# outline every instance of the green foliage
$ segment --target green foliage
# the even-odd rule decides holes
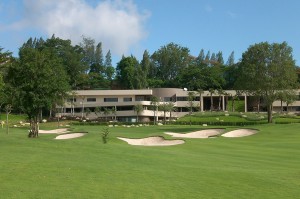
[[[245,110],[245,101],[243,100],[234,100],[234,102],[231,101],[233,100],[229,100],[227,105],[228,107],[228,111],[232,112],[233,111],[232,108],[232,102],[234,106],[233,109],[234,107],[234,111],[240,112],[244,112]]]
[[[252,94],[256,96],[262,96],[263,99],[267,106],[268,112],[268,121],[272,123],[272,104],[277,98],[277,90],[289,90],[297,88],[297,79],[295,61],[292,55],[292,48],[288,46],[286,42],[269,44],[267,41],[262,43],[256,44],[249,47],[247,51],[243,54],[241,63],[239,65],[239,77],[236,83],[236,88],[245,92]]]
[[[106,127],[102,129],[102,140],[105,145],[108,141],[109,135],[110,132],[108,127]]]
[[[189,49],[173,43],[170,43],[164,46],[163,46],[152,54],[151,58],[156,69],[157,69],[155,77],[164,81],[167,81],[175,79],[180,71],[190,65],[191,61],[191,59],[189,55]]]
[[[137,89],[141,88],[140,79],[142,78],[141,74],[137,72],[140,71],[140,67],[138,62],[136,58],[132,56],[129,57],[125,57],[117,64],[116,73],[117,71],[116,77],[120,86],[124,88],[131,89]]]
[[[32,42],[30,40],[22,46],[19,53],[20,57],[18,61],[13,64],[9,69],[8,73],[9,83],[14,94],[14,98],[13,103],[14,107],[19,107],[23,112],[27,114],[31,122],[35,124],[30,126],[36,129],[32,129],[33,137],[37,137],[37,130],[38,115],[43,108],[50,109],[53,104],[57,104],[65,98],[69,89],[68,78],[65,70],[63,66],[63,62],[55,48],[48,47],[44,46],[45,44],[43,40],[35,40]]]

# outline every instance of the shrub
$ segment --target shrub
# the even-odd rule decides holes
[[[102,131],[102,140],[105,145],[108,141],[109,132],[109,128],[107,127],[105,127]]]

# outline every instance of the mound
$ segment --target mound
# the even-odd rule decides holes
[[[55,139],[69,139],[76,138],[86,135],[86,133],[72,133],[68,134],[65,134],[57,136]]]
[[[224,131],[224,129],[205,129],[207,130],[202,130],[194,132],[182,134],[183,133],[174,133],[166,132],[165,134],[171,135],[172,137],[189,138],[209,138],[209,137],[218,135]]]
[[[240,137],[249,136],[257,133],[258,132],[257,130],[249,129],[237,129],[239,130],[234,130],[221,135],[221,136],[226,137]]]
[[[59,129],[49,130],[39,130],[39,133],[44,134],[57,134],[69,132],[67,130],[69,129],[63,128],[63,129]]]
[[[117,138],[127,142],[128,144],[132,145],[149,146],[168,146],[182,144],[185,142],[182,140],[166,140],[162,137],[158,137],[160,136],[156,137],[151,137],[139,139],[135,139],[123,138],[119,137]]]

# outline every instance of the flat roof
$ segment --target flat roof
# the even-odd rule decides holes
[[[146,89],[142,90],[77,90],[71,91],[75,93],[75,95],[93,96],[117,96],[122,95],[120,96],[133,95],[152,95],[152,90],[150,89]]]

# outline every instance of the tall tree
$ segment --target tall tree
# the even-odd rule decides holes
[[[116,77],[120,87],[126,88],[129,89],[137,89],[138,85],[136,79],[139,78],[135,76],[137,75],[136,71],[136,67],[137,68],[139,64],[136,58],[132,56],[128,57],[126,57],[121,59],[121,61],[117,64],[116,73],[117,71]]]
[[[61,58],[57,55],[53,49],[49,48],[40,48],[28,47],[25,45],[19,49],[19,61],[12,65],[9,69],[8,75],[10,80],[9,83],[14,90],[16,98],[15,105],[21,108],[23,112],[27,114],[30,121],[31,130],[28,136],[31,137],[38,137],[38,119],[41,109],[50,107],[51,105],[56,103],[66,97],[69,88],[67,75],[64,69]]]
[[[237,88],[253,95],[262,97],[267,106],[268,116],[268,122],[271,123],[272,119],[273,102],[277,99],[278,91],[283,90],[289,90],[297,88],[297,79],[295,61],[292,55],[292,49],[286,42],[269,44],[268,42],[263,42],[250,46],[244,54],[243,52],[241,64],[239,66],[239,77],[237,81]]]
[[[224,63],[224,61],[222,51],[219,51],[216,55],[216,60],[219,64],[223,65]]]
[[[82,46],[84,56],[83,59],[83,60],[89,67],[94,64],[95,64],[95,40],[91,38],[82,36],[82,42],[80,44],[81,48]],[[88,72],[87,70],[86,72]]]
[[[136,112],[137,122],[139,122],[139,115],[143,110],[143,105],[141,104],[138,104],[134,105],[134,111]]]
[[[234,51],[232,51],[230,55],[226,64],[229,66],[235,65],[233,64],[235,63],[234,56]]]
[[[159,50],[154,52],[151,58],[157,70],[157,78],[171,84],[174,83],[174,79],[182,68],[186,68],[190,64],[191,60],[191,58],[189,54],[189,49],[173,43],[170,43],[165,46],[162,46]]]
[[[156,115],[159,104],[159,100],[156,96],[152,96],[151,99],[150,103],[150,107],[153,111],[154,116],[153,120],[153,124],[155,125],[157,121],[157,115]]]
[[[199,54],[197,58],[196,57],[196,62],[198,66],[202,64],[203,64],[205,58],[204,49],[201,49]]]
[[[99,42],[96,47],[94,54],[94,63],[92,63],[90,67],[90,71],[88,72],[92,72],[97,74],[101,74],[105,72],[105,69],[103,63],[103,57],[102,48],[102,44],[103,43]]]
[[[112,82],[113,78],[114,80],[115,73],[115,69],[112,65],[112,61],[110,49],[105,56],[104,69],[105,67],[105,76],[107,79],[108,80]]]
[[[51,35],[53,36],[45,41],[41,40],[40,38],[38,43],[35,38],[34,40],[35,46],[34,44],[30,44],[30,39],[22,46],[25,47],[33,47],[37,49],[48,48],[52,50],[62,61],[62,63],[69,77],[69,83],[73,89],[78,89],[84,80],[82,75],[88,70],[89,66],[84,62],[82,62],[83,57],[84,57],[83,53],[83,49],[79,46],[78,45],[74,46],[71,45],[71,40],[65,40],[58,38],[60,37],[55,37],[55,35]]]
[[[205,70],[203,70],[199,67],[195,65],[191,65],[181,70],[176,79],[177,79],[176,84],[177,82],[177,87],[186,88],[187,88],[190,90],[196,90],[201,88],[205,88],[207,84],[206,77],[207,79],[207,73],[206,75]]]
[[[208,51],[206,55],[204,60],[205,64],[209,65],[210,64],[210,60],[211,56],[210,55],[210,51]]]
[[[188,102],[189,115],[190,121],[190,126],[191,124],[191,116],[193,112],[194,104],[195,96],[195,92],[191,91],[189,92],[188,93],[188,98],[187,96]]]

